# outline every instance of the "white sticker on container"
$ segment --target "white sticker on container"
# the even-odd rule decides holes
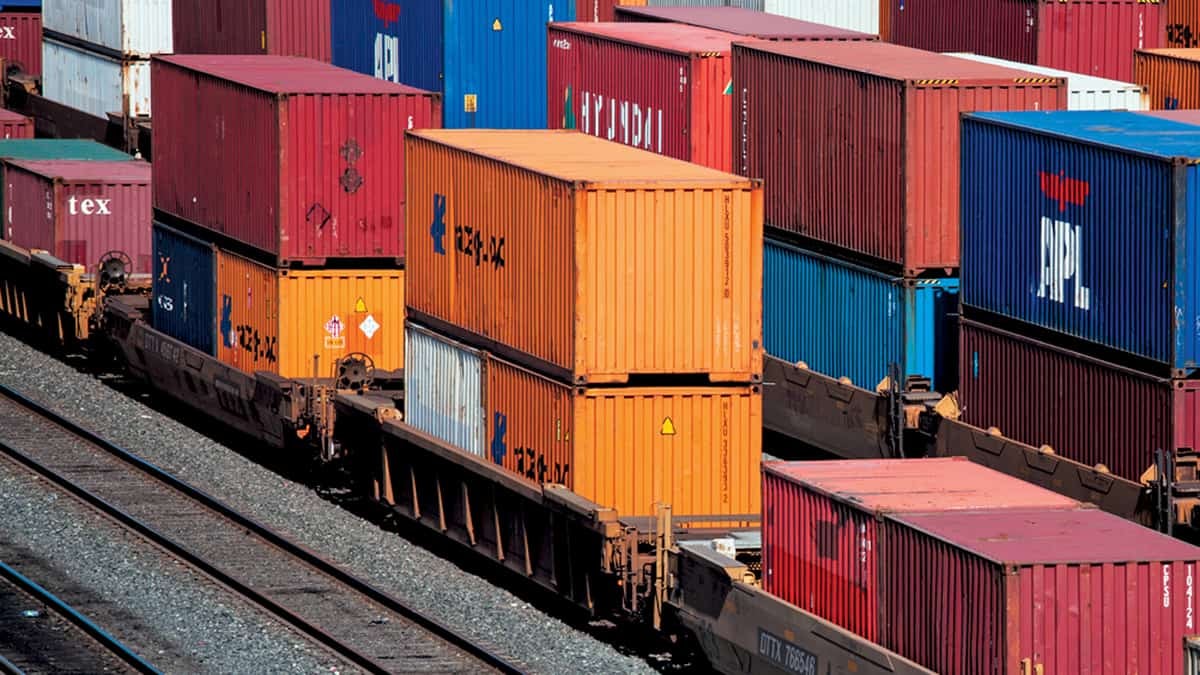
[[[331,337],[336,338],[340,336],[343,329],[343,325],[341,319],[337,315],[333,315],[324,325],[325,330]]]
[[[368,340],[372,339],[374,334],[379,330],[380,324],[376,321],[372,315],[368,315],[362,322],[359,327]]]

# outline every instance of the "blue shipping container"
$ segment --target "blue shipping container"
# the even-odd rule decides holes
[[[153,253],[155,264],[152,283],[151,320],[154,328],[199,350],[215,356],[216,334],[216,276],[214,247],[159,223],[153,225]]]
[[[903,376],[922,375],[930,378],[936,391],[948,392],[957,388],[957,327],[954,322],[958,299],[958,280],[953,278],[911,280],[885,274],[777,242],[766,241],[764,265],[764,339],[767,352],[789,362],[803,361],[814,371],[836,377],[846,376],[857,386],[872,389],[888,374],[888,363],[897,362]]]
[[[333,65],[444,94],[444,128],[546,128],[546,103],[547,22],[572,21],[575,17],[575,2],[547,0],[332,0]]]
[[[1200,127],[1129,112],[978,113],[964,118],[962,136],[962,261],[963,303],[1157,362],[1176,372],[1194,370],[1200,362],[1200,273],[1200,237],[1197,231]]]

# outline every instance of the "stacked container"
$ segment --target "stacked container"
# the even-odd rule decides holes
[[[672,503],[676,513],[727,517],[755,513],[759,507],[758,467],[761,447],[761,187],[749,180],[576,133],[557,131],[422,131],[409,134],[406,175],[410,217],[431,225],[408,229],[407,389],[426,394],[406,396],[407,418],[419,428],[534,481],[564,483],[584,497],[632,516],[651,515],[656,501]]]
[[[816,23],[839,27],[849,30],[879,35],[886,40],[890,38],[887,22],[890,17],[885,0],[847,0],[840,2],[827,2],[820,0],[765,0],[761,9],[768,13]]]
[[[165,0],[172,8],[173,23],[172,32],[176,52],[183,54],[258,54],[307,57],[327,62],[331,59],[331,21],[330,0]],[[373,3],[353,2],[368,7]],[[373,4],[383,4],[377,0]]]
[[[1028,65],[1017,62],[972,53],[951,53],[947,55],[979,62],[1008,67],[1046,76],[1064,78],[1068,89],[1067,110],[1148,110],[1151,106],[1150,99],[1144,87],[1130,82],[1124,82],[1042,66]]]
[[[767,13],[742,7],[725,5],[665,6],[650,6],[641,7],[619,7],[616,11],[616,20],[623,22],[671,22],[715,30],[756,39],[789,41],[817,40],[850,41],[877,40],[877,35]]]
[[[10,0],[0,4],[0,56],[7,69],[13,69],[32,77],[40,77],[42,73],[42,25],[41,0]]]
[[[1173,48],[1138,51],[1135,56],[1135,80],[1146,87],[1152,109],[1200,109],[1200,48]]]

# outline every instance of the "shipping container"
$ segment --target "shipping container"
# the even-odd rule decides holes
[[[443,3],[426,0],[331,0],[332,60],[334,65],[393,82],[438,92],[443,91]]]
[[[947,55],[979,62],[1019,69],[1038,74],[1066,79],[1068,94],[1067,110],[1148,110],[1151,104],[1144,88],[1136,84],[1076,73],[1059,69],[1021,63],[977,54],[957,52]]]
[[[1185,641],[1184,654],[1185,667],[1184,670],[1185,675],[1200,675],[1200,638],[1191,637]]]
[[[1196,226],[1196,180],[1200,173],[1200,127],[1130,112],[1059,112],[968,115],[963,122],[963,304],[1078,338],[1104,349],[1153,362],[1163,376],[1184,375],[1200,366],[1200,336],[1193,328],[1200,323],[1200,274],[1193,263],[1200,254],[1190,233]]]
[[[153,78],[161,89],[152,131],[156,172],[155,208],[223,234],[272,255],[280,266],[303,264],[321,265],[333,258],[401,259],[404,255],[404,130],[440,126],[439,102],[434,94],[360,75],[312,60],[291,57],[202,55],[154,57]]]
[[[0,139],[32,139],[34,136],[34,124],[32,119],[21,114],[5,109],[0,109]]]
[[[1064,80],[878,42],[760,42],[734,44],[734,128],[741,132],[734,140],[734,161],[739,173],[766,180],[766,224],[806,239],[848,251],[908,276],[945,276],[959,265],[959,114],[971,110],[1051,110],[1066,107],[1067,89]]]
[[[407,424],[479,457],[485,457],[487,429],[485,423],[483,353],[411,322],[405,322],[405,384],[404,415]]]
[[[215,247],[211,244],[192,237],[160,223],[153,223],[153,250],[152,295],[150,306],[152,326],[157,330],[211,356],[215,356],[216,334],[217,330],[216,307]]]
[[[0,160],[12,159],[23,160],[84,160],[107,161],[134,161],[132,156],[108,146],[92,140],[78,139],[12,139],[0,141]],[[0,189],[0,213],[7,213],[3,203],[4,190]],[[3,172],[4,162],[0,161],[0,172]]]
[[[877,565],[882,532],[879,520],[889,514],[1018,508],[1083,509],[1083,504],[1040,487],[971,462],[961,457],[957,458],[799,462],[763,462],[763,588],[778,597],[876,642],[880,639],[879,593],[889,582]]]
[[[673,6],[669,7],[617,7],[616,20],[623,22],[669,22],[690,25],[758,39],[777,40],[826,40],[873,41],[878,39],[877,35],[854,31],[733,6]]]
[[[391,269],[367,270],[283,270],[267,267],[227,251],[217,249],[217,280],[218,360],[247,372],[266,370],[287,378],[333,377],[338,360],[354,352],[369,356],[376,370],[389,371],[404,368],[404,271]]]
[[[878,35],[883,39],[888,39],[887,26],[881,22],[881,7],[890,6],[883,0],[846,0],[839,2],[829,2],[825,0],[765,0],[763,7],[765,12],[865,33]]]
[[[768,353],[792,363],[803,361],[810,369],[836,378],[847,377],[858,387],[873,389],[888,375],[891,362],[899,365],[901,377],[928,376],[935,391],[948,392],[956,390],[958,279],[907,279],[888,275],[810,251],[768,240],[765,246],[763,342]]]
[[[173,52],[172,29],[172,0],[43,0],[42,17],[45,31],[59,34],[97,47],[97,51],[109,51],[113,57],[137,57],[146,58],[157,53],[169,53]]]
[[[575,383],[625,383],[632,376],[702,374],[714,381],[747,382],[762,377],[762,188],[757,182],[570,131],[457,131],[409,132],[406,170],[410,212],[422,225],[408,231],[409,310],[415,320],[544,371]]]
[[[32,11],[7,11],[12,5],[6,2],[4,6],[5,11],[0,12],[0,56],[7,71],[15,70],[30,76],[37,77],[42,76],[42,18],[40,12]]]
[[[1184,49],[1163,49],[1139,51],[1135,53],[1135,81],[1145,86],[1152,109],[1191,109],[1200,108],[1200,48]]]
[[[1162,46],[1166,2],[1148,2],[1144,0],[1089,0],[1070,2],[1054,0],[905,0],[885,3],[884,8],[890,15],[888,40],[897,44],[940,52],[967,51],[1019,62],[1041,65],[1099,77],[1144,83],[1133,75],[1133,54],[1135,50]]]
[[[731,171],[731,100],[727,93],[731,75],[730,44],[739,36],[677,23],[554,23],[548,29],[548,71],[549,127],[553,129],[577,129],[587,134],[724,171]]]
[[[1048,445],[1060,456],[1089,465],[1103,464],[1115,475],[1136,481],[1153,465],[1156,449],[1171,452],[1179,448],[1200,448],[1200,380],[1174,380],[1155,377],[974,321],[962,320],[960,338],[960,404],[965,422],[981,428],[996,427],[1007,437],[1034,446]]]
[[[617,20],[616,12],[623,6],[632,6],[639,7],[647,5],[647,0],[575,0],[575,21],[608,22]]]
[[[764,0],[645,0],[641,2],[634,0],[625,4],[632,5],[643,4],[648,7],[733,7],[760,11],[764,11]]]
[[[61,260],[95,270],[107,253],[119,252],[127,256],[131,273],[149,273],[151,269],[151,165],[145,162],[109,162],[66,160],[7,160],[5,168],[5,239],[22,248],[47,250]]]
[[[1166,3],[1166,15],[1164,37],[1160,44],[1166,48],[1185,48],[1200,47],[1200,3],[1195,0],[1174,0]]]
[[[47,99],[103,119],[110,113],[136,117],[149,116],[151,111],[151,92],[150,61],[138,58],[122,59],[53,40],[48,36],[43,36],[42,95]]]
[[[174,52],[181,54],[241,54],[299,56],[329,62],[331,57],[330,0],[171,0],[172,12]],[[371,0],[377,6],[383,0]],[[358,4],[372,4],[362,0]]]
[[[1195,634],[1196,599],[1193,591],[1200,549],[1101,510],[1054,510],[1038,509],[886,515],[886,530],[877,558],[887,582],[881,589],[882,645],[944,675],[987,673],[1070,673],[1171,675],[1183,671],[1181,648],[1185,636]]]

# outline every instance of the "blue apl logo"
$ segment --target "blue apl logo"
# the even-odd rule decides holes
[[[505,437],[507,430],[507,415],[496,411],[493,416],[493,439],[490,447],[493,462],[501,466],[507,453],[507,449]]]
[[[221,337],[224,345],[228,348],[234,348],[235,344],[231,317],[232,309],[232,298],[228,295],[222,295],[221,316],[219,326]]]
[[[434,194],[433,198],[434,206],[433,220],[430,229],[435,254],[442,255],[446,253],[444,242],[446,231],[445,219],[446,209],[446,196],[439,194]]]

